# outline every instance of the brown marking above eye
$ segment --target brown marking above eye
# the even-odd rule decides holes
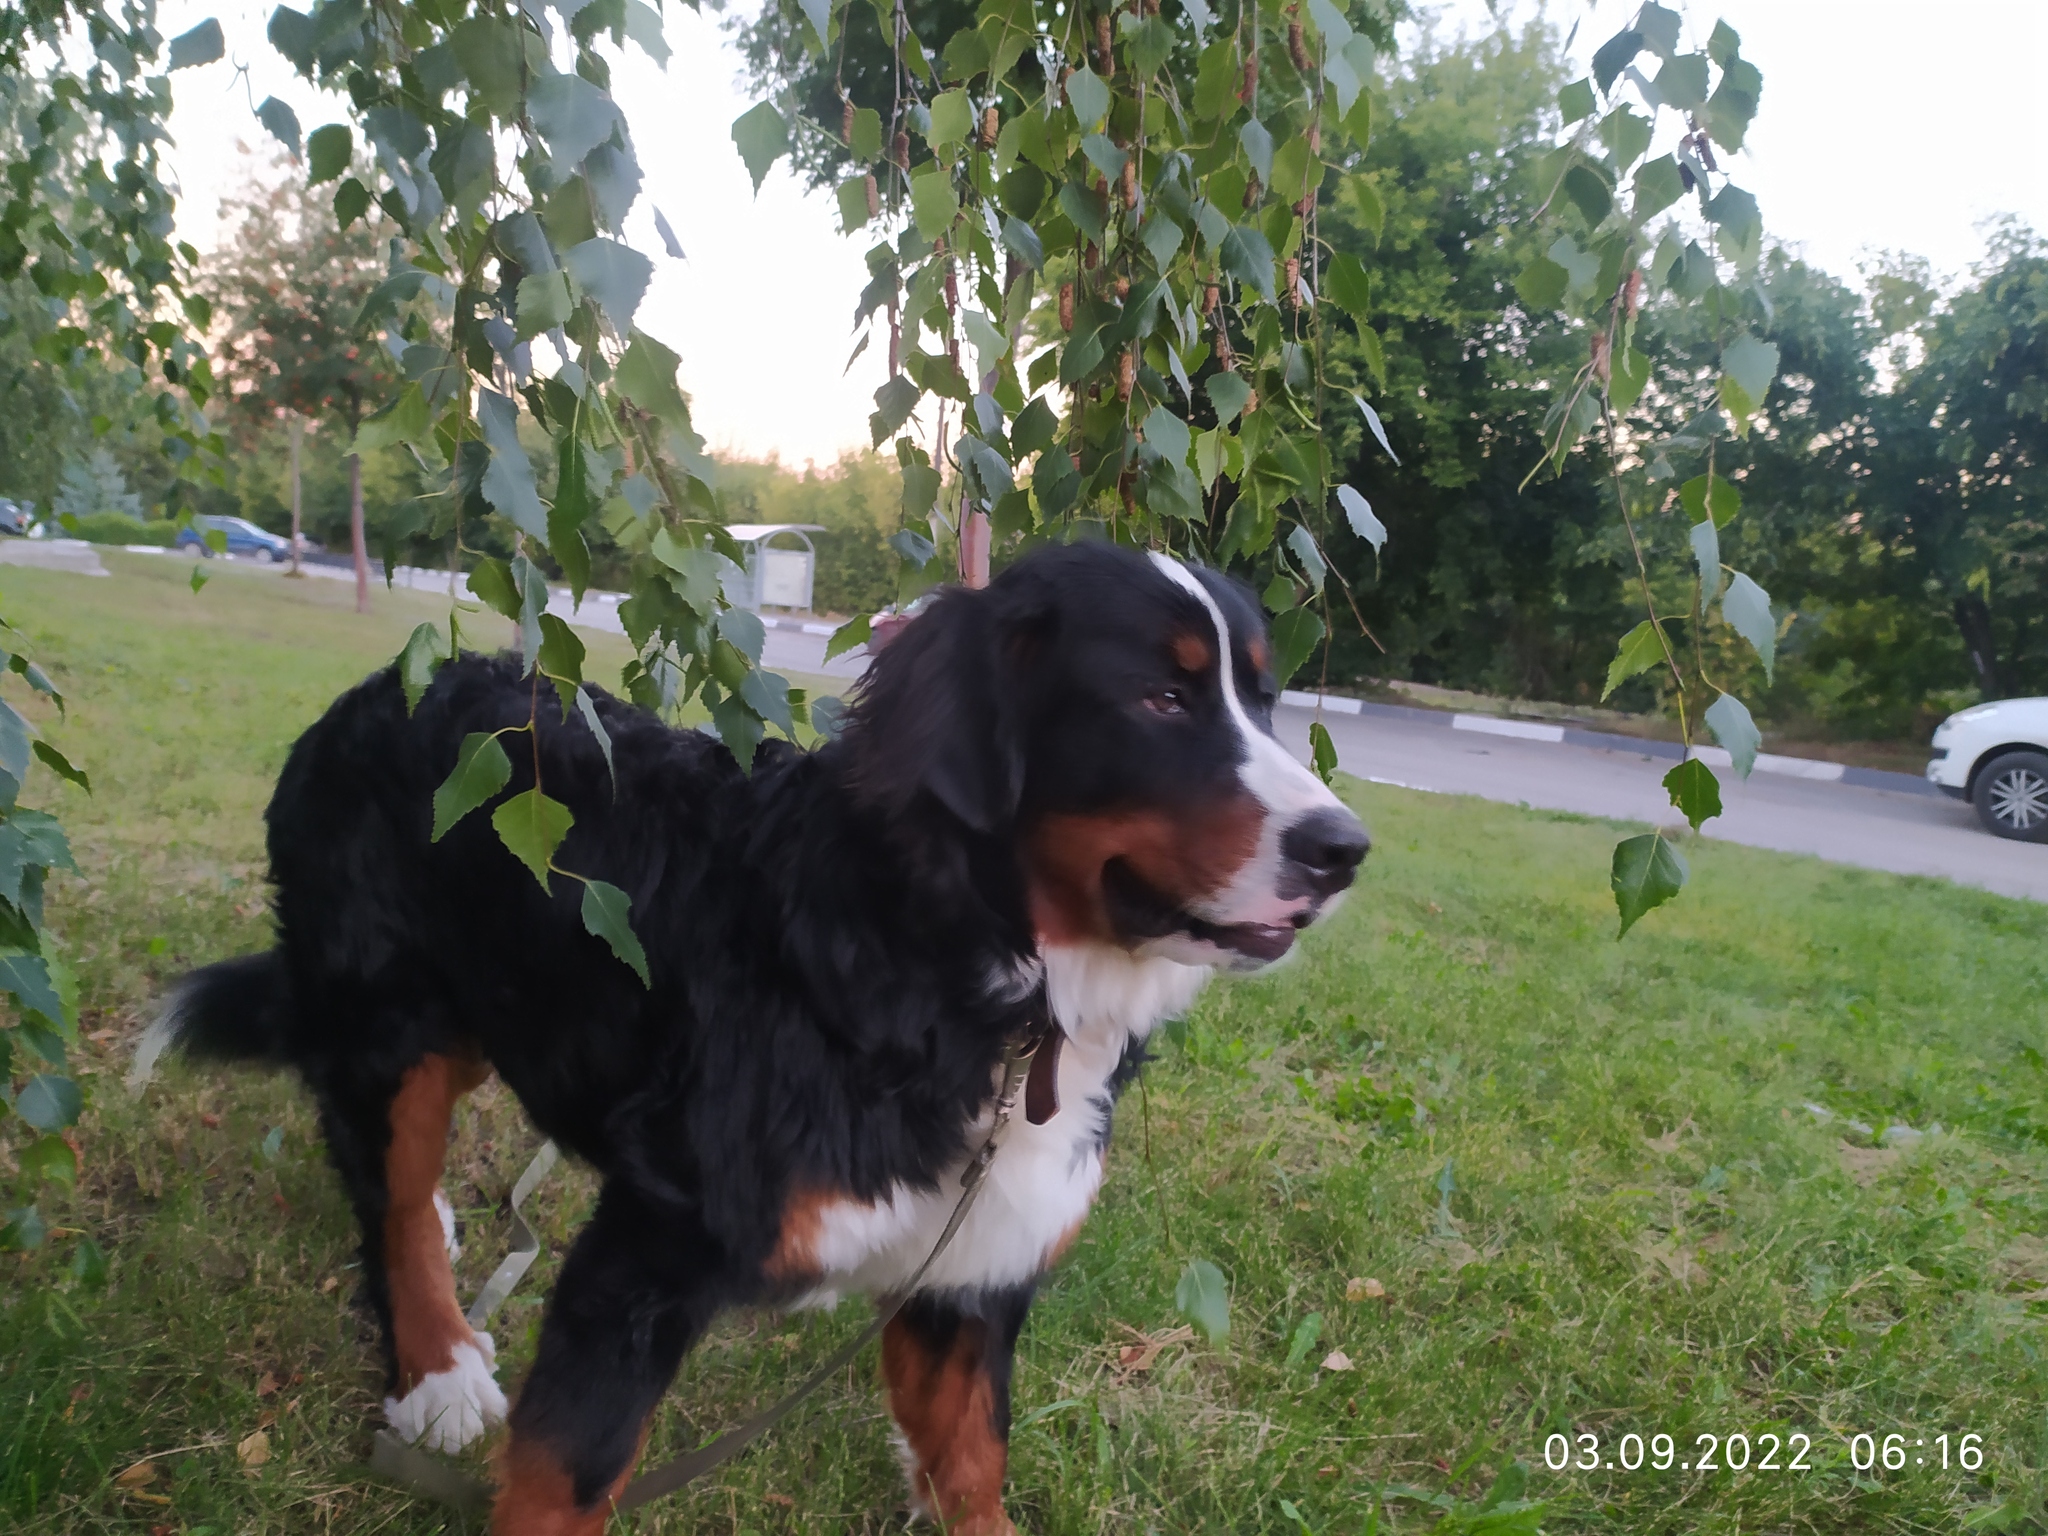
[[[1254,636],[1248,643],[1247,649],[1249,657],[1255,669],[1262,673],[1270,668],[1270,652],[1263,636]]]
[[[1199,635],[1186,631],[1181,631],[1172,638],[1171,647],[1175,662],[1183,671],[1192,674],[1202,673],[1213,664],[1214,656],[1210,644]]]

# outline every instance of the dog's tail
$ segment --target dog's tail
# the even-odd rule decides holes
[[[148,1083],[158,1057],[171,1048],[192,1057],[211,1060],[282,1061],[290,1015],[289,987],[282,949],[217,962],[194,971],[179,982],[140,1041],[127,1083],[137,1093]]]

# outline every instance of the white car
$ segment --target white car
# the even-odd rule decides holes
[[[1995,835],[2016,840],[2048,842],[2048,696],[1996,701],[1974,706],[1950,716],[1935,731],[1925,777],[1948,794],[1972,801],[1984,826]]]

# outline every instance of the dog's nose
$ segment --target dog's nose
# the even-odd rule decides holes
[[[1284,859],[1300,870],[1311,890],[1319,897],[1331,896],[1352,885],[1359,867],[1370,848],[1370,838],[1359,819],[1346,809],[1320,809],[1288,829],[1281,839],[1280,850]]]

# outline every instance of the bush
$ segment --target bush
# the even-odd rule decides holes
[[[173,544],[177,530],[176,523],[164,518],[142,520],[117,512],[101,512],[64,519],[59,528],[63,534],[90,542],[115,545],[138,544],[169,547]]]

